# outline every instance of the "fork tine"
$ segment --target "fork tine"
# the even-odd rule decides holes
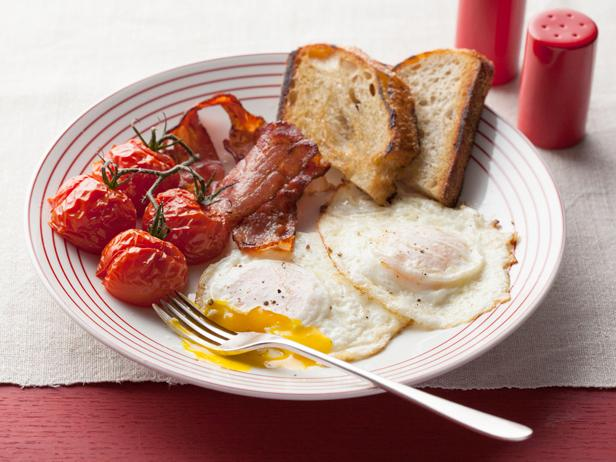
[[[177,307],[174,301],[166,299],[164,299],[159,302],[165,309],[169,313],[180,321],[184,326],[188,326],[195,333],[213,343],[220,344],[228,339],[214,333],[200,323],[196,322],[188,316],[187,317],[183,309]]]
[[[177,297],[169,297],[177,304],[184,308],[187,313],[197,322],[203,325],[203,327],[208,329],[220,336],[226,341],[237,333],[223,327],[206,317],[195,303],[190,300],[187,296],[177,290],[176,292]]]
[[[157,304],[153,303],[153,308],[158,315],[163,321],[169,327],[180,336],[189,340],[196,344],[209,348],[216,348],[220,346],[220,343],[202,337],[195,332],[188,326],[182,323],[181,321],[170,314],[163,308]],[[171,321],[176,320],[181,325],[182,329],[180,329],[176,323]]]

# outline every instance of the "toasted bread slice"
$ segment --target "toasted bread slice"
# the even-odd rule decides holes
[[[411,57],[394,67],[394,71],[408,84],[415,99],[420,143],[420,154],[404,171],[401,181],[447,206],[454,206],[458,199],[463,183],[465,169],[468,162],[484,101],[491,84],[493,73],[493,65],[488,59],[475,51],[459,49],[452,50],[436,50]]]
[[[293,123],[309,138],[316,142],[323,157],[343,173],[345,177],[369,194],[377,203],[384,204],[396,191],[395,183],[403,168],[409,164],[419,151],[413,99],[407,85],[390,70],[383,65],[370,60],[361,52],[325,44],[317,44],[301,47],[289,56],[286,74],[279,107],[278,118]]]

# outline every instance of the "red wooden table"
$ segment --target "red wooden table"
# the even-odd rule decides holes
[[[228,395],[195,387],[145,383],[141,384],[113,384],[34,389],[23,389],[13,386],[0,386],[0,460],[14,461],[81,460],[241,461],[366,460],[384,461],[405,460],[457,460],[616,461],[616,390],[565,389],[462,391],[430,390],[437,394],[530,425],[536,431],[533,439],[520,443],[509,443],[490,440],[457,427],[419,408],[388,395],[329,402],[298,402],[265,400]]]

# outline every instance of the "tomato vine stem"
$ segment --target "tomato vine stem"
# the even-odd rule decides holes
[[[166,133],[166,119],[162,138],[157,138],[156,128],[152,128],[149,143],[145,140],[141,132],[131,122],[131,127],[143,144],[153,151],[158,152],[179,144],[189,155],[188,159],[166,170],[162,171],[138,167],[120,168],[110,159],[106,159],[100,156],[103,162],[101,169],[101,176],[104,183],[111,189],[115,189],[124,183],[119,180],[123,176],[137,173],[153,175],[157,177],[142,199],[142,202],[149,201],[154,208],[154,216],[152,222],[148,228],[148,232],[155,237],[162,239],[166,237],[169,231],[165,220],[163,206],[156,200],[154,192],[166,178],[182,171],[188,172],[192,176],[194,183],[194,194],[197,201],[205,207],[215,202],[215,198],[224,190],[233,185],[225,186],[210,194],[206,193],[214,180],[213,175],[206,181],[191,165],[200,159],[185,142],[175,135]]]

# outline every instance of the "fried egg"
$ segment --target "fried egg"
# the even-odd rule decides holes
[[[355,287],[380,302],[394,313],[428,328],[445,328],[467,322],[508,300],[510,291],[509,268],[515,261],[513,254],[515,236],[500,229],[496,222],[489,222],[477,211],[469,207],[447,208],[436,202],[413,193],[401,193],[389,207],[380,207],[354,186],[346,185],[339,188],[319,220],[318,229],[331,260],[339,270]]]
[[[226,256],[206,269],[200,280],[196,301],[206,315],[225,327],[237,331],[269,332],[289,338],[345,360],[358,360],[372,355],[383,349],[390,340],[408,321],[390,312],[379,303],[359,291],[338,272],[328,257],[318,232],[297,233],[292,260],[288,261],[259,257],[234,249]],[[288,368],[288,354],[279,355],[261,352],[260,359],[253,356],[247,359],[253,366],[278,367],[281,362]]]

